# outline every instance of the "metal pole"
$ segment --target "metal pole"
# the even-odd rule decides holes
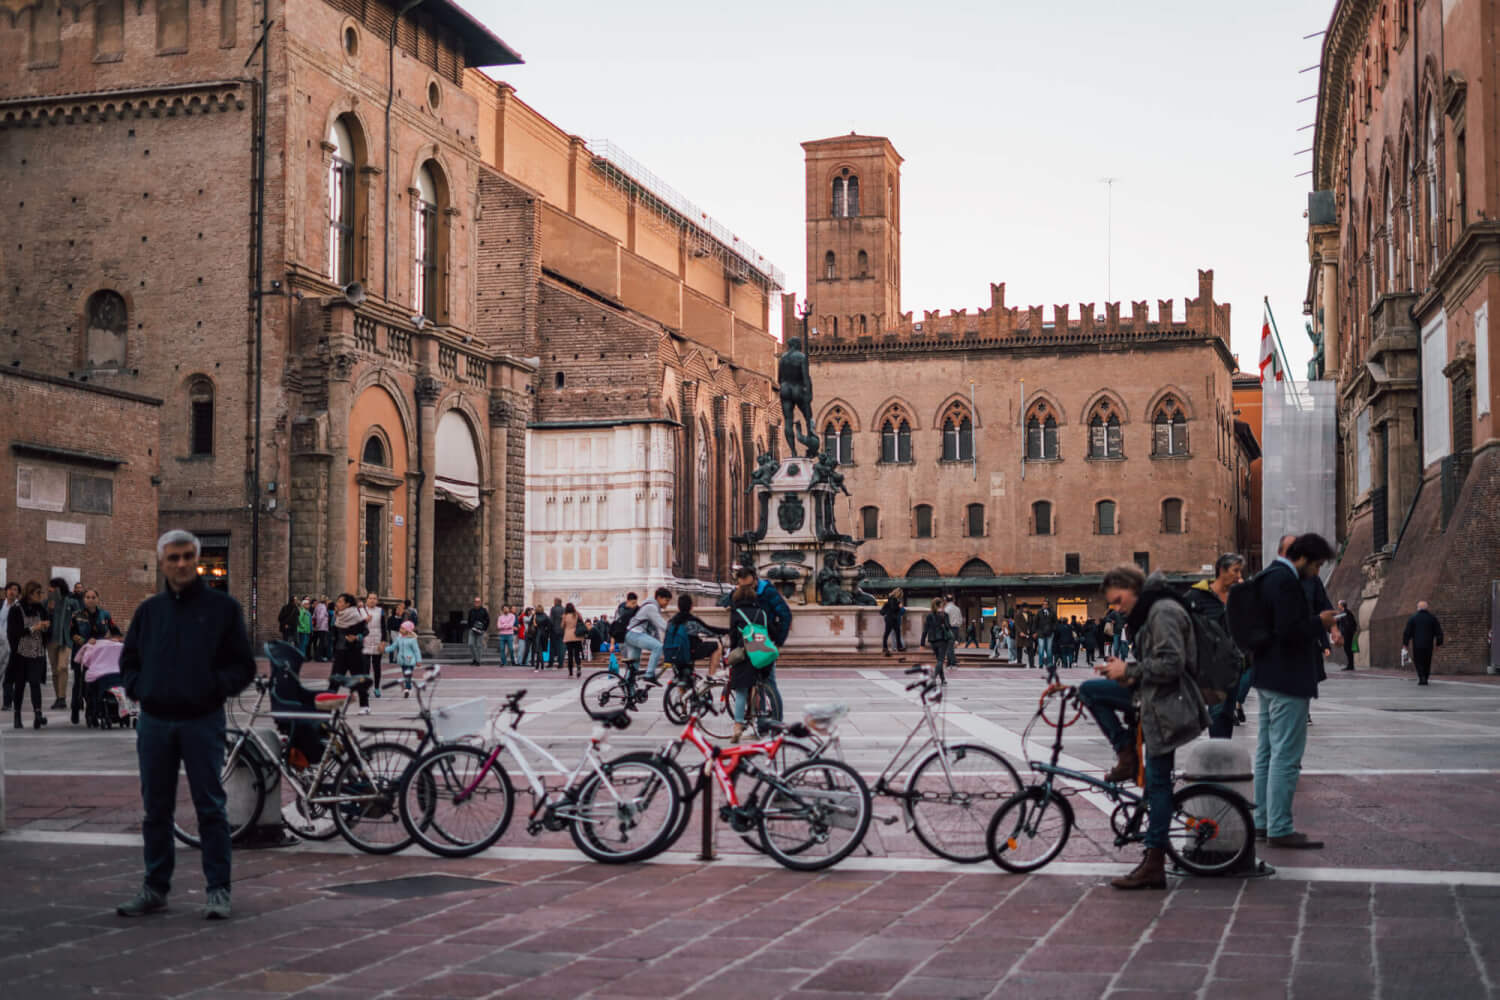
[[[1295,378],[1292,373],[1279,333],[1272,309],[1269,304],[1269,296],[1264,296],[1263,301],[1273,334],[1273,351],[1279,354],[1284,375],[1284,381],[1286,381],[1297,406],[1301,408],[1300,393],[1297,388]]]
[[[249,630],[253,641],[258,628],[258,581],[260,553],[261,463],[262,440],[263,364],[264,235],[265,231],[267,117],[269,76],[269,33],[272,24],[268,15],[269,0],[262,0],[261,38],[261,73],[256,144],[256,189],[254,197],[256,208],[254,269],[254,387],[252,464],[250,493],[251,519]]]

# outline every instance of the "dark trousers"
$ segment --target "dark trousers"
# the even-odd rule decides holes
[[[88,703],[86,695],[86,668],[75,659],[72,663],[72,682],[70,692],[70,708],[72,722],[76,724],[81,714],[86,712]]]
[[[933,641],[929,644],[934,654],[936,674],[940,680],[945,679],[945,665],[949,662],[954,642]]]
[[[1173,812],[1172,801],[1173,796],[1172,771],[1174,764],[1174,751],[1168,751],[1163,755],[1145,757],[1145,797],[1148,814],[1143,846],[1150,848],[1167,849]]]
[[[1119,752],[1133,746],[1135,721],[1131,689],[1125,685],[1107,678],[1096,678],[1079,683],[1077,690],[1078,699],[1089,711],[1115,751]],[[1124,723],[1119,716],[1124,715]]]
[[[581,674],[581,663],[583,642],[580,640],[573,640],[566,643],[567,666],[570,673],[577,669]]]
[[[329,661],[329,637],[330,633],[326,630],[312,632],[312,644],[311,657],[313,661]]]
[[[560,630],[555,630],[551,640],[549,654],[549,665],[553,668],[562,668],[565,656],[565,643]]]
[[[1431,667],[1434,651],[1433,647],[1424,647],[1412,646],[1412,660],[1420,683],[1427,683],[1431,672]]]
[[[334,653],[333,668],[330,676],[340,674],[350,677],[369,674],[366,659],[358,646],[351,645]],[[363,685],[358,688],[358,699],[361,707],[369,707],[369,685]],[[330,683],[329,690],[334,691],[339,689],[337,684]]]
[[[185,771],[202,841],[202,864],[207,890],[228,889],[231,881],[231,847],[226,798],[221,779],[226,746],[224,713],[220,710],[191,720],[162,720],[142,710],[137,725],[137,748],[144,814],[142,825],[146,885],[164,894],[170,890],[175,863],[173,827],[179,768]]]
[[[381,681],[381,672],[382,658],[380,653],[376,653],[372,654],[362,653],[365,668],[365,672],[371,674],[373,679],[373,688],[379,689]]]
[[[11,699],[17,717],[21,714],[23,697],[26,687],[30,687],[32,707],[35,713],[40,714],[42,709],[41,686],[47,674],[47,662],[45,657],[22,657],[13,654],[8,667],[8,677],[11,687]]]
[[[897,650],[903,652],[905,648],[901,634],[899,620],[886,622],[882,638],[882,644],[883,652],[889,652],[889,640],[894,637]]]

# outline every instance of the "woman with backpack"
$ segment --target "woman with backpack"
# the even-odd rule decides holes
[[[955,639],[954,631],[945,610],[945,601],[939,597],[932,600],[929,613],[925,616],[919,645],[929,646],[934,653],[936,674],[940,682],[945,682],[944,664],[949,650]]]
[[[539,672],[546,666],[556,667],[558,665],[551,662],[550,651],[552,644],[552,630],[550,617],[539,607],[533,615],[529,632],[534,672]]]
[[[768,630],[769,620],[764,609],[760,606],[756,584],[752,582],[737,585],[731,595],[729,611],[729,653],[727,660],[729,667],[728,689],[731,695],[734,724],[730,741],[738,744],[744,731],[750,693],[761,678],[762,670],[751,663],[745,645],[743,630],[749,627],[758,627],[762,630]]]
[[[718,672],[722,655],[722,648],[719,643],[710,637],[731,633],[733,629],[723,629],[710,625],[692,613],[694,603],[691,595],[683,594],[678,597],[678,613],[668,621],[663,647],[663,659],[675,666],[686,666],[690,668],[697,661],[707,659],[709,663],[708,674],[712,676]]]

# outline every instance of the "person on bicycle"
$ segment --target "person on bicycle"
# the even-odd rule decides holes
[[[730,597],[729,618],[731,625],[729,632],[730,653],[727,658],[729,665],[728,689],[732,698],[732,714],[734,721],[730,742],[738,744],[745,728],[750,693],[762,677],[762,670],[754,666],[745,655],[741,628],[747,625],[761,625],[770,633],[770,619],[760,602],[755,583],[747,582],[737,585]]]
[[[760,580],[753,565],[741,564],[735,571],[736,587],[748,584],[755,587],[757,605],[766,613],[766,625],[771,642],[780,650],[784,650],[792,622],[790,608],[778,589],[768,581]],[[765,672],[764,679],[777,695],[778,702],[781,701],[779,687],[776,680],[775,667],[773,663]]]
[[[720,628],[710,625],[692,613],[694,605],[693,598],[687,594],[678,596],[678,613],[668,621],[668,628],[677,628],[686,632],[689,638],[690,658],[692,663],[707,659],[709,663],[708,672],[710,676],[717,674],[721,663],[722,647],[714,637],[728,634],[732,629]]]
[[[662,613],[670,603],[672,594],[667,587],[658,587],[655,592],[653,601],[641,605],[631,619],[629,628],[626,634],[626,661],[638,661],[641,651],[649,653],[645,678],[647,683],[657,684],[656,676],[662,656],[662,643],[668,623]]]
[[[1165,854],[1173,811],[1172,773],[1175,749],[1196,739],[1209,724],[1208,710],[1195,681],[1195,646],[1192,621],[1185,605],[1169,590],[1160,572],[1147,580],[1137,566],[1124,564],[1105,573],[1102,586],[1109,608],[1120,612],[1134,640],[1136,659],[1129,663],[1114,655],[1094,669],[1104,677],[1082,683],[1078,689],[1079,699],[1086,705],[1121,757],[1109,777],[1111,781],[1134,756],[1134,734],[1122,725],[1115,711],[1138,705],[1145,760],[1145,798],[1148,811],[1144,858],[1133,871],[1110,882],[1117,890],[1165,889]]]

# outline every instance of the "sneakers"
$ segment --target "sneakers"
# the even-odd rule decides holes
[[[359,716],[366,716],[371,714],[371,709],[367,706],[360,708],[358,712]]]
[[[66,700],[63,698],[57,698],[51,706],[51,710],[66,710],[68,706]]]
[[[116,907],[116,914],[123,917],[137,917],[163,911],[168,907],[166,895],[144,885],[132,899]]]
[[[210,920],[224,920],[229,919],[231,912],[230,893],[228,889],[220,888],[207,891],[207,901],[203,909],[204,918]]]
[[[374,688],[373,694],[377,699],[382,697],[382,691],[378,686]]]

